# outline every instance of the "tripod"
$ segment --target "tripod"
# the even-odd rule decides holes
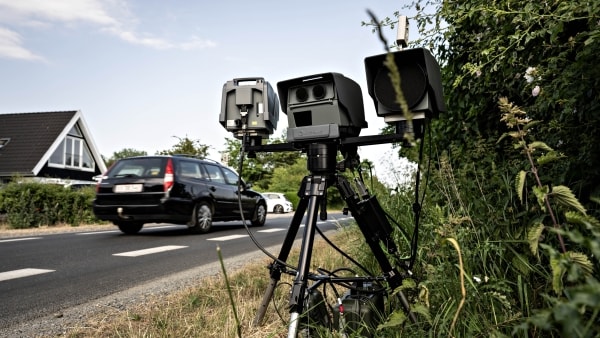
[[[281,248],[278,258],[270,267],[270,280],[254,320],[254,325],[260,325],[278,283],[304,215],[306,213],[305,227],[301,245],[296,275],[292,287],[289,303],[291,317],[288,332],[288,338],[296,338],[303,313],[310,310],[306,305],[305,299],[308,287],[309,271],[319,206],[325,203],[327,187],[335,186],[341,194],[358,225],[382,270],[384,277],[392,291],[402,284],[402,275],[389,261],[382,247],[384,245],[388,253],[394,254],[398,251],[391,237],[392,229],[382,209],[374,196],[368,196],[367,191],[361,191],[362,196],[358,196],[348,181],[342,176],[336,175],[336,171],[345,167],[340,168],[336,167],[337,142],[309,144],[307,150],[307,166],[311,174],[304,178],[298,193],[300,200]],[[399,301],[412,322],[416,322],[416,317],[410,310],[408,301],[402,292],[398,292]],[[357,160],[355,147],[348,151],[349,157],[344,163],[352,163]]]

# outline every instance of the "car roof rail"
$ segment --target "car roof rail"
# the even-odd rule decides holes
[[[204,159],[204,158],[198,155],[191,154],[187,154],[183,153],[184,154],[171,154],[171,156],[176,157],[186,157],[200,159]]]
[[[200,155],[186,154],[173,154],[170,156],[179,157],[185,157],[198,159],[209,162],[214,162],[212,163],[223,165],[222,163],[216,160],[211,159],[199,156]]]
[[[206,158],[202,159],[209,162],[213,162],[214,163],[224,165],[220,162],[212,159]]]

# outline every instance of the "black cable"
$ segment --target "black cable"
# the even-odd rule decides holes
[[[357,274],[353,269],[345,267],[341,267],[343,268],[338,268],[332,271],[329,271],[323,268],[318,268],[317,270],[321,273],[333,276],[338,277],[336,274],[337,272],[344,271],[350,272],[352,275],[356,275]]]
[[[242,142],[240,150],[240,155],[238,171],[238,204],[243,224],[248,234],[255,245],[261,251],[266,255],[281,265],[293,270],[297,268],[291,265],[286,262],[282,261],[266,250],[258,241],[250,230],[244,218],[243,209],[241,199],[241,175],[243,168],[243,162],[245,151],[246,137],[247,135],[244,131],[242,138]],[[265,210],[266,213],[266,207]]]
[[[283,316],[280,311],[280,309],[277,305],[275,298],[276,297],[272,297],[271,300],[273,304],[273,306],[280,320],[285,324],[287,324],[287,322],[283,317]],[[276,289],[282,286],[282,285],[286,285],[290,287],[290,289],[292,288],[292,284],[287,282],[280,282],[276,285]]]
[[[326,272],[326,274],[334,277],[340,277],[335,273],[342,271],[349,271],[351,274],[356,275],[355,271],[349,268],[339,268],[332,271],[331,272],[321,268],[318,270]],[[332,280],[328,281],[333,285],[337,284],[341,285],[346,288],[351,290],[360,291],[361,289],[345,283],[346,282],[341,282]],[[384,287],[376,280],[377,278],[371,276],[378,285],[378,288],[373,290],[372,292],[375,293],[381,293],[386,291],[386,288]]]
[[[424,201],[427,189],[428,184],[426,184],[423,193],[423,195],[420,202],[419,199],[419,195],[420,169],[420,165],[423,159],[424,139],[421,142],[419,152],[419,158],[417,167],[417,171],[415,187],[415,201],[413,205],[413,210],[415,217],[415,224],[411,244],[411,257],[408,266],[409,270],[413,268],[415,260],[416,260],[418,244],[418,227],[419,227],[422,205]],[[430,171],[431,159],[431,150],[432,148],[430,143],[429,148],[429,155],[427,169],[427,173],[431,172]],[[429,134],[429,139],[431,143],[431,129],[426,119],[424,126],[427,130]]]
[[[243,162],[245,151],[246,137],[246,133],[243,133],[242,138],[242,144],[240,150],[240,157],[238,171],[238,204],[243,223],[246,230],[254,244],[266,255],[283,266],[295,271],[296,271],[296,267],[285,262],[276,257],[265,249],[254,236],[248,227],[244,218],[241,200],[241,175],[243,168]],[[338,251],[341,255],[349,260],[363,271],[370,276],[373,276],[373,273],[359,263],[338,247],[330,240],[325,235],[317,225],[315,228],[319,234],[334,250]]]
[[[328,239],[318,226],[315,227],[319,234],[330,246],[344,257],[351,261],[354,264],[364,272],[370,276],[373,276],[373,273],[371,272],[365,267],[351,257],[340,248]]]
[[[393,217],[384,210],[384,213],[387,218],[395,224],[402,234],[407,240],[407,242],[409,237],[410,237],[412,241],[412,236],[409,236],[406,230],[403,228],[401,226]]]
[[[245,149],[247,133],[242,133],[242,143],[240,149],[240,155],[238,171],[238,180],[237,184],[238,192],[238,204],[243,224],[246,230],[256,247],[269,257],[282,266],[284,266],[293,271],[296,271],[296,267],[291,265],[286,262],[282,261],[266,250],[258,241],[250,230],[244,217],[241,199],[242,185],[241,173],[243,172],[243,162],[245,154]],[[332,242],[322,231],[317,225],[315,228],[319,234],[330,246],[344,257],[349,260],[364,272],[375,279],[372,272],[351,257]],[[323,287],[325,293],[325,288],[326,284],[330,284],[336,295],[339,299],[339,294],[334,285],[338,284],[348,289],[355,290],[360,290],[357,288],[344,282],[342,282],[329,280]],[[274,302],[274,305],[279,317],[283,320],[278,308]],[[372,292],[382,292],[386,289],[382,288]],[[362,181],[364,185],[364,180],[359,170],[361,183]],[[347,268],[342,268],[335,271],[348,270],[353,271]]]

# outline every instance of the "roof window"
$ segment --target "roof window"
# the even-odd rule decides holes
[[[0,138],[0,149],[2,148],[9,143],[10,139],[11,138]]]

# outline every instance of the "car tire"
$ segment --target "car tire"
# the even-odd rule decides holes
[[[274,213],[278,213],[279,214],[284,212],[284,209],[282,205],[276,205],[273,210]]]
[[[143,223],[139,222],[118,222],[116,224],[120,230],[120,231],[124,233],[124,234],[131,235],[137,234],[143,227]]]
[[[267,215],[266,207],[265,205],[261,203],[262,204],[258,204],[255,210],[254,216],[251,222],[252,226],[259,227],[263,226],[265,224],[266,220],[266,213]]]
[[[189,228],[193,233],[207,233],[211,230],[212,226],[212,208],[208,203],[204,202],[198,202],[194,208],[192,224]]]

